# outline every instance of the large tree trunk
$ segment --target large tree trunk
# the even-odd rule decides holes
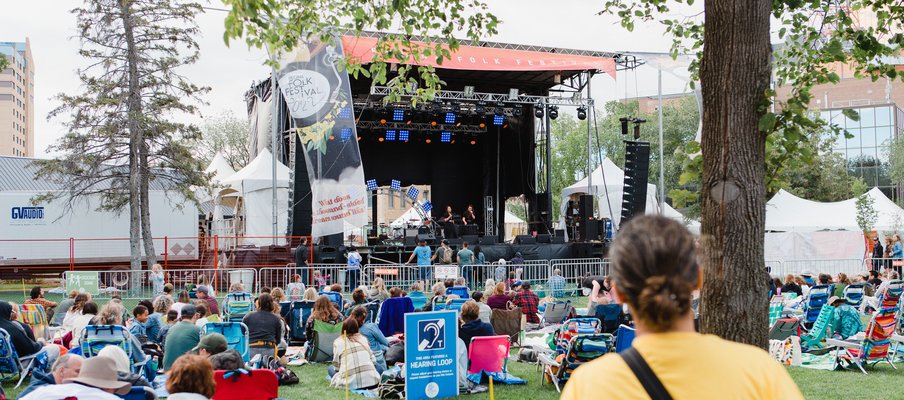
[[[129,168],[130,232],[131,266],[132,271],[141,271],[142,265],[140,246],[141,220],[141,203],[140,199],[141,177],[140,158],[141,146],[144,141],[141,120],[141,107],[140,86],[138,72],[138,57],[131,18],[130,0],[120,0],[120,15],[122,19],[124,32],[126,37],[128,72],[128,125],[130,144]],[[133,273],[130,287],[138,287],[139,282],[137,273]]]
[[[144,142],[139,145],[140,151],[140,168],[141,172],[140,193],[140,205],[142,234],[144,245],[146,259],[149,266],[157,263],[157,259],[152,232],[151,228],[149,210],[149,198],[148,194],[149,188],[149,179],[150,173],[148,163],[148,145]]]
[[[735,1],[707,0],[705,4],[704,55],[700,75],[703,98],[703,117],[702,140],[703,171],[701,193],[702,204],[701,255],[704,277],[700,315],[702,330],[729,340],[756,345],[763,348],[767,347],[767,295],[764,253],[765,189],[764,183],[765,137],[757,128],[770,78],[771,49],[769,32],[771,7],[771,0]]]

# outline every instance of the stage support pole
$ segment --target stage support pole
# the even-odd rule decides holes
[[[659,142],[659,214],[663,214],[664,210],[665,200],[664,173],[664,145],[663,122],[662,72],[661,66],[658,71],[658,116],[659,122],[658,126]]]
[[[505,234],[504,224],[502,225],[502,229],[500,229],[500,215],[504,215],[504,203],[500,198],[501,194],[500,189],[500,180],[501,150],[501,129],[497,127],[496,165],[496,195],[494,200],[495,204],[494,217],[494,221],[496,232],[496,236],[500,243],[504,242]]]
[[[271,100],[272,104],[271,123],[271,151],[272,161],[271,165],[272,179],[272,207],[271,211],[272,219],[272,244],[277,245],[278,225],[278,211],[277,174],[277,158],[278,154],[277,149],[278,131],[278,106],[277,85],[276,81],[277,77],[277,70],[274,65],[271,69]],[[275,59],[275,55],[271,52],[271,58]]]
[[[552,217],[553,199],[551,177],[551,152],[552,148],[551,137],[551,120],[549,116],[548,108],[544,114],[545,125],[546,157],[546,180],[547,202],[547,217],[544,224],[547,230],[547,234],[551,233],[552,227]],[[542,219],[542,210],[540,216]]]
[[[591,119],[587,118],[587,164],[586,168],[588,180],[588,184],[587,193],[593,196],[594,202],[597,200],[595,190],[593,190],[593,184],[592,171],[593,173],[591,158],[592,137],[591,130]],[[591,80],[591,76],[589,72],[587,72],[587,80],[586,84],[587,88],[587,98],[590,99],[591,93],[591,89],[590,84]],[[593,213],[595,216],[595,207],[593,207]],[[604,171],[600,172],[604,174]]]

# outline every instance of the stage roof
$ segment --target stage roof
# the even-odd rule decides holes
[[[488,84],[501,88],[516,87],[533,91],[545,91],[585,71],[606,73],[614,78],[617,70],[636,67],[637,61],[633,56],[619,53],[590,51],[503,43],[484,41],[476,42],[463,40],[458,50],[453,54],[451,59],[445,60],[440,65],[433,56],[413,65],[430,65],[439,69],[440,76],[447,84],[445,88],[459,90],[463,85]],[[366,64],[373,58],[373,49],[382,33],[364,32],[359,36],[343,36],[342,41],[346,55]],[[412,37],[414,42],[435,44],[442,41],[436,38]]]

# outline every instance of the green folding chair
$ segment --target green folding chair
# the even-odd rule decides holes
[[[834,315],[835,307],[828,305],[824,305],[812,327],[807,333],[801,336],[801,346],[812,348],[823,348],[821,343],[826,336],[826,332],[831,328]]]

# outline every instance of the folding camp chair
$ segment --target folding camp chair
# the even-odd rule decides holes
[[[618,327],[624,320],[623,306],[620,304],[597,304],[595,310],[595,317],[601,321],[602,325],[601,332],[612,334],[614,334]]]
[[[820,313],[809,332],[800,336],[802,346],[810,348],[822,348],[821,342],[826,336],[826,331],[831,329],[833,320],[835,307],[828,305],[824,305],[821,309]]]
[[[520,344],[520,334],[522,330],[521,322],[522,314],[520,307],[516,307],[510,310],[493,309],[491,316],[491,325],[493,326],[494,332],[498,335],[505,335],[509,337],[510,342]]]
[[[225,322],[241,322],[244,316],[255,310],[254,301],[252,297],[249,293],[241,292],[232,292],[234,293],[229,293],[224,301],[223,313]]]
[[[785,340],[791,336],[802,336],[801,320],[797,318],[781,318],[770,327],[769,334],[769,340]]]
[[[573,309],[570,301],[556,301],[552,302],[546,303],[545,308],[541,317],[541,326],[545,326],[562,323],[565,318],[567,318]]]
[[[156,400],[157,396],[152,388],[145,386],[133,386],[127,394],[120,396],[125,400]]]
[[[80,340],[80,346],[83,357],[88,358],[96,356],[105,346],[112,345],[122,348],[132,361],[135,350],[132,345],[130,332],[120,325],[89,325],[85,327]],[[136,374],[143,374],[144,367],[150,359],[150,356],[145,355],[145,359],[139,362],[131,362],[132,372]]]
[[[597,334],[601,333],[601,323],[599,319],[594,317],[584,317],[580,318],[573,318],[564,322],[557,335],[555,340],[556,346],[555,354],[564,354],[567,350],[572,338],[581,334]]]
[[[270,400],[279,398],[278,389],[278,379],[276,375],[273,371],[266,369],[257,369],[249,371],[245,370],[227,371],[219,370],[214,373],[216,388],[212,400]]]
[[[782,296],[773,296],[769,304],[769,326],[772,327],[781,317],[783,310],[784,305]]]
[[[615,352],[619,353],[631,347],[636,334],[634,328],[624,325],[620,325],[616,333],[615,344]]]
[[[538,355],[538,361],[543,369],[541,373],[553,383],[558,391],[560,391],[565,382],[569,379],[574,370],[582,364],[589,362],[606,354],[609,350],[611,339],[611,335],[602,333],[594,334],[580,334],[571,338],[563,357],[558,361],[554,358],[552,354],[542,353]]]
[[[332,324],[318,320],[314,320],[313,337],[309,342],[306,353],[306,359],[310,362],[331,362],[333,358],[333,342],[341,336],[342,328],[342,323]]]
[[[848,285],[843,291],[843,297],[848,304],[856,308],[859,308],[863,300],[865,283],[860,283]]]
[[[36,338],[52,339],[55,333],[60,331],[60,327],[51,327],[49,324],[45,308],[39,304],[23,304],[19,306],[20,310],[20,317],[22,322],[30,326]]]
[[[334,292],[320,292],[319,295],[326,296],[328,297],[330,301],[336,305],[338,310],[343,310],[342,305],[343,301],[342,296],[340,293]]]
[[[414,307],[410,298],[404,297],[396,297],[387,299],[381,303],[378,321],[378,326],[383,334],[388,337],[404,331],[404,314],[409,313],[414,311]]]
[[[235,350],[241,355],[244,362],[248,363],[250,359],[249,328],[244,323],[238,322],[209,322],[201,327],[201,337],[210,333],[220,333],[226,338],[228,348]]]
[[[509,336],[499,335],[493,336],[473,337],[468,347],[468,355],[469,363],[468,374],[483,374],[506,373],[506,366],[510,348]]]
[[[456,311],[460,311],[461,307],[468,301],[471,299],[461,298],[457,298],[459,299],[450,299],[447,305],[447,309]]]
[[[835,346],[839,348],[835,350],[835,368],[846,367],[856,365],[865,375],[867,373],[863,366],[875,365],[881,362],[888,362],[894,369],[893,358],[895,351],[890,351],[892,341],[899,343],[904,338],[893,334],[899,321],[900,301],[904,286],[902,281],[897,280],[889,283],[885,290],[879,294],[879,308],[872,316],[866,332],[859,342],[855,341],[838,340],[830,338],[826,340],[828,346]]]
[[[4,329],[0,329],[0,381],[6,381],[18,375],[19,378],[15,387],[18,388],[29,374],[34,370],[44,370],[48,368],[48,357],[44,349],[38,352],[24,357],[19,357],[12,343],[9,333]]]
[[[802,322],[803,327],[809,330],[816,321],[822,307],[827,301],[832,292],[831,291],[831,285],[815,285],[810,289],[809,296],[804,306],[804,314]]]
[[[426,294],[422,292],[416,291],[414,292],[408,293],[407,297],[412,299],[412,303],[416,310],[420,310],[424,308],[428,301]]]
[[[456,295],[462,299],[466,299],[471,298],[467,286],[454,286],[446,289],[445,295]]]
[[[295,301],[291,303],[291,308],[289,321],[290,333],[289,340],[293,343],[302,343],[306,341],[305,332],[306,323],[312,312],[314,302],[310,301]]]
[[[381,302],[379,301],[373,301],[365,304],[364,306],[367,312],[366,321],[364,322],[376,323],[379,313]]]

